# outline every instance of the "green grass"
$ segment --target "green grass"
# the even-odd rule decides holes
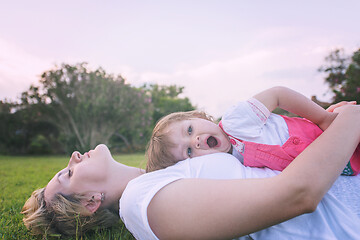
[[[20,212],[27,198],[31,195],[32,191],[38,188],[44,187],[47,183],[56,173],[67,165],[69,157],[54,156],[28,157],[0,156],[0,239],[59,239],[59,237],[53,236],[34,236],[29,233],[22,222],[22,216]],[[71,239],[134,239],[121,222],[111,229],[100,230],[80,236]],[[115,155],[113,158],[127,165],[138,167],[144,167],[144,154],[127,154],[125,155]]]

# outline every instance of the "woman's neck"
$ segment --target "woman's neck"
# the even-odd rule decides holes
[[[114,209],[118,211],[119,207],[119,200],[129,181],[145,173],[145,170],[138,168],[128,166],[117,162],[111,166],[111,171],[109,171],[111,175],[107,184],[106,189],[104,205],[107,205]]]

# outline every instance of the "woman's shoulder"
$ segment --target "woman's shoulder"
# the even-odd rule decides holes
[[[125,189],[119,202],[119,214],[127,229],[138,239],[157,239],[150,227],[147,220],[147,208],[151,201],[158,191],[168,184],[179,179],[186,177],[187,173],[186,168],[186,162],[179,164],[183,167],[172,167],[144,174],[130,181]]]
[[[158,191],[163,187],[168,184],[179,179],[188,177],[188,167],[187,160],[182,161],[182,162],[170,167],[152,172],[144,174],[130,181],[127,185],[122,195],[120,203],[128,204],[127,203],[131,204],[137,200],[135,199],[142,199],[147,197],[147,195],[155,195],[157,191]]]

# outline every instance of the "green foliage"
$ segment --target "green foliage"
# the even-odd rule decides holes
[[[26,144],[27,138],[24,133],[23,130],[24,123],[22,118],[18,117],[20,114],[12,114],[12,110],[15,104],[13,104],[6,102],[0,101],[0,152],[7,153],[18,148],[20,152],[22,147]]]
[[[18,157],[0,156],[0,239],[61,239],[60,237],[52,236],[48,236],[44,238],[40,236],[32,236],[25,227],[22,222],[22,216],[20,212],[27,198],[31,195],[32,191],[38,188],[44,187],[54,174],[65,166],[68,161],[68,157],[55,157],[51,156],[33,157]],[[134,239],[121,222],[119,224],[110,229],[98,230],[72,239]],[[117,155],[113,157],[125,164],[138,167],[144,160],[144,154],[134,154],[130,155]]]
[[[46,139],[42,140],[48,145],[47,150],[44,149],[40,151],[36,150],[35,153],[50,153],[57,148],[55,143],[58,132],[56,127],[52,124],[46,121],[41,118],[41,113],[32,105],[25,107],[23,107],[15,103],[1,102],[0,100],[0,153],[9,153],[22,154],[30,152],[31,144],[36,142],[36,138],[40,135]]]
[[[64,64],[42,74],[39,87],[31,86],[29,90],[22,95],[22,106],[34,106],[41,111],[43,118],[57,126],[61,134],[60,138],[66,147],[67,152],[71,151],[75,148],[82,151],[88,150],[100,143],[108,144],[111,137],[116,133],[121,134],[124,139],[126,139],[125,143],[132,143],[139,139],[143,130],[150,126],[151,122],[151,106],[150,101],[144,92],[125,83],[125,80],[120,76],[115,76],[106,73],[103,69],[99,68],[93,71],[89,70],[85,63],[74,65]],[[122,131],[125,130],[130,133],[125,136]]]
[[[90,70],[84,62],[76,65],[63,64],[43,73],[37,86],[33,85],[21,95],[21,103],[11,103],[6,101],[0,101],[0,154],[29,154],[69,153],[74,150],[85,151],[93,148],[100,143],[106,144],[116,152],[136,152],[143,151],[157,120],[163,116],[176,111],[187,111],[195,109],[188,98],[181,96],[184,88],[174,85],[167,86],[161,85],[145,85],[139,88],[127,84],[122,76],[115,76],[107,73],[101,68]]]
[[[277,108],[272,111],[272,112],[276,114],[281,115],[292,117],[300,117],[297,115],[292,113],[285,110],[281,108],[277,107]]]
[[[180,96],[183,92],[184,87],[180,87],[175,85],[166,86],[166,85],[151,84],[153,85],[146,85],[142,87],[151,97],[152,102],[154,106],[153,117],[152,116],[153,122],[153,127],[157,121],[162,117],[169,114],[169,113],[181,111],[190,111],[195,109],[195,108],[187,97],[183,98]]]
[[[48,141],[43,135],[39,134],[33,138],[29,146],[29,153],[34,154],[47,154],[51,153],[51,147]]]
[[[322,67],[318,70],[327,74],[325,80],[328,85],[335,95],[333,100],[335,102],[356,100],[359,104],[360,100],[360,49],[354,52],[351,58],[346,56],[345,55],[343,49],[337,49],[329,54],[324,60],[328,63]]]

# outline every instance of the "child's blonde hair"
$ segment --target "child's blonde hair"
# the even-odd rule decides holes
[[[148,144],[146,153],[147,159],[146,172],[149,172],[165,168],[169,166],[173,165],[179,161],[171,154],[170,149],[176,146],[176,143],[170,141],[169,135],[170,129],[167,128],[171,123],[187,120],[194,118],[199,118],[214,122],[213,117],[202,111],[196,111],[180,112],[176,112],[165,116],[159,120],[153,130],[151,138]]]
[[[99,209],[93,214],[88,211],[81,203],[81,200],[85,198],[80,195],[71,195],[67,196],[57,193],[53,198],[50,203],[46,203],[44,195],[45,187],[34,191],[31,196],[26,202],[21,212],[24,216],[23,221],[25,226],[34,234],[43,234],[45,239],[48,234],[74,235],[78,235],[80,236],[85,232],[92,229],[105,227],[109,227],[119,222],[119,217],[117,213],[105,208]]]

